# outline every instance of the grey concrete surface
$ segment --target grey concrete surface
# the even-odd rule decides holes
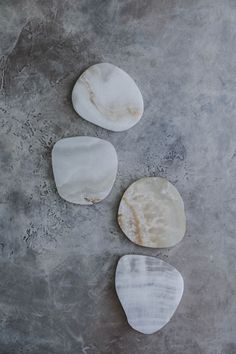
[[[0,0],[1,131],[0,146],[1,173],[0,197],[0,354],[186,354],[236,354],[236,188],[236,2],[232,0],[57,0]],[[114,290],[114,272],[119,256],[129,253],[155,255],[175,266],[183,275],[185,282],[185,292],[180,306],[169,324],[156,334],[147,336],[135,332],[128,325]],[[123,235],[116,222],[116,212],[122,194],[129,184],[141,176],[166,176],[179,190],[185,202],[188,226],[185,238],[177,247],[164,250],[151,250],[134,245]],[[78,135],[91,135],[107,139],[115,145],[119,158],[119,173],[111,194],[102,203],[88,207],[69,204],[58,197],[52,175],[50,155],[53,144],[60,138]],[[144,96],[145,112],[139,124],[127,132],[113,133],[97,127],[83,120],[73,111],[70,98],[73,84],[82,71],[90,65],[101,61],[110,62],[123,68],[136,80]]]

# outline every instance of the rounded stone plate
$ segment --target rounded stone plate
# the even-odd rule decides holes
[[[100,63],[90,67],[80,76],[75,85],[72,92],[72,103],[75,110],[79,115],[88,121],[108,130],[115,131],[123,131],[128,129],[138,123],[143,113],[143,99],[140,91],[133,79],[123,70],[109,63]]]
[[[97,203],[105,198],[110,193],[116,177],[118,165],[118,161],[116,151],[114,147],[110,142],[94,137],[82,136],[84,137],[75,137],[60,139],[54,146],[52,152],[52,162],[54,178],[59,195],[64,199],[75,204],[87,205]]]
[[[127,317],[127,321],[133,329],[145,334],[152,334],[159,330],[168,323],[174,314],[181,300],[184,289],[184,281],[179,271],[169,264],[155,257],[139,255],[126,255],[120,258],[116,269],[115,282],[116,292]]]
[[[186,228],[186,219],[183,200],[175,187],[166,179],[158,177],[147,177],[139,180],[130,185],[124,194],[121,200],[118,212],[118,222],[123,232],[132,242],[145,247],[160,248],[170,247],[175,245],[183,239]]]

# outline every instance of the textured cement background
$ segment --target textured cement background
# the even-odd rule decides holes
[[[0,354],[209,354],[236,354],[236,190],[236,0],[220,0],[105,0],[57,0],[0,0],[1,91],[0,152],[1,161],[0,208]],[[157,334],[146,336],[133,331],[128,325],[114,290],[114,272],[118,257],[128,253],[156,255],[172,264],[182,273],[185,280],[185,292],[180,306],[169,324]],[[188,224],[186,236],[178,246],[168,250],[150,250],[132,244],[120,231],[116,222],[116,212],[122,194],[129,184],[141,176],[166,176],[176,185],[185,201]],[[107,139],[115,145],[119,158],[119,173],[112,192],[104,202],[91,207],[78,206],[67,203],[58,196],[52,176],[50,153],[53,145],[58,139],[76,135],[91,135]],[[73,111],[70,98],[73,84],[82,71],[90,65],[101,61],[110,62],[123,68],[135,79],[143,94],[145,103],[145,113],[139,124],[127,132],[113,133],[97,127],[83,120]]]

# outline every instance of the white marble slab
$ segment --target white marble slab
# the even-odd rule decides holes
[[[184,284],[182,276],[174,267],[163,261],[157,258],[139,255],[125,255],[119,259],[116,271],[115,280],[115,285],[117,294],[127,317],[128,322],[133,329],[145,334],[151,334],[159,330],[168,323],[175,312],[179,304],[183,294]]]
[[[143,99],[140,91],[133,79],[123,70],[109,63],[101,63],[89,67],[78,79],[73,89],[72,96],[72,101],[75,111],[82,117],[88,121],[106,129],[114,131],[124,131],[134,126],[140,119],[143,113]]]
[[[118,164],[117,154],[114,147],[110,142],[94,137],[73,137],[59,140],[54,146],[52,152],[52,163],[55,182],[59,194],[63,199],[76,204],[88,205],[96,203],[102,200],[110,193],[116,177]]]
[[[118,212],[118,222],[122,230],[131,241],[141,246],[157,248],[172,247],[182,240],[184,236],[186,228],[186,219],[183,200],[175,187],[164,178],[156,177],[147,177],[139,180],[130,185],[124,194],[121,200]]]

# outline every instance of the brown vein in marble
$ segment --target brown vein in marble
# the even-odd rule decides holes
[[[93,204],[97,203],[101,201],[102,200],[98,198],[94,198],[84,197],[84,199],[88,202],[92,203]]]
[[[103,106],[98,104],[95,97],[96,97],[95,93],[93,91],[89,82],[84,75],[81,78],[82,84],[83,82],[87,89],[89,94],[89,98],[91,102],[102,115],[109,116],[112,120],[116,120],[119,117],[121,117],[128,113],[129,114],[134,118],[138,119],[141,114],[141,113],[137,108],[130,106],[124,109],[119,111],[117,110],[107,109],[107,108]]]
[[[141,229],[139,220],[134,208],[123,195],[123,200],[126,204],[128,208],[129,208],[131,212],[133,217],[133,221],[135,228],[135,238],[134,242],[135,242],[140,245],[143,245],[143,242],[141,234]],[[122,227],[123,222],[122,219],[122,214],[118,215],[118,220],[121,227]]]

